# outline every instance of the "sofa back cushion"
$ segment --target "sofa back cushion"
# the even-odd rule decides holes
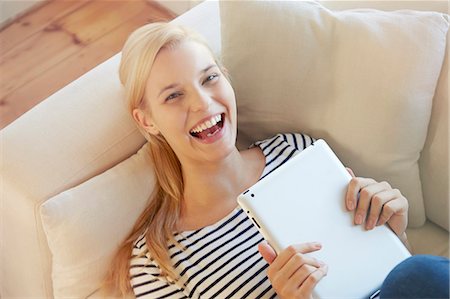
[[[448,22],[444,14],[432,12],[404,11],[387,12],[370,9],[331,11],[315,2],[301,1],[272,2],[268,1],[250,1],[246,2],[221,2],[222,42],[222,58],[231,75],[238,103],[238,141],[241,148],[256,140],[265,138],[279,132],[303,132],[327,141],[345,164],[353,169],[357,175],[387,181],[403,192],[410,202],[410,226],[420,226],[425,222],[425,217],[418,163],[425,142],[431,113],[432,101],[440,73],[445,51]]]

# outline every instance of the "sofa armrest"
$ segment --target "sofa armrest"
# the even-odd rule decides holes
[[[124,99],[124,92],[120,84],[118,76],[119,53],[106,61],[55,93],[5,128],[0,131],[1,151],[0,171],[2,188],[0,210],[2,245],[0,260],[0,293],[2,297],[33,297],[48,298],[52,297],[51,256],[43,230],[38,207],[49,198],[67,189],[77,185],[110,168],[135,153],[145,141],[127,111]],[[208,1],[199,5],[174,21],[193,27],[211,40],[213,51],[220,52],[220,35],[218,3]],[[24,249],[20,259],[11,259],[19,247]],[[23,283],[24,277],[28,283]]]
[[[450,30],[447,34],[447,49],[441,73],[433,100],[433,104],[426,142],[420,158],[419,163],[425,210],[427,219],[444,228],[448,233],[449,229],[449,199],[450,201],[449,178],[449,112],[448,67],[449,61],[448,56],[450,48]]]

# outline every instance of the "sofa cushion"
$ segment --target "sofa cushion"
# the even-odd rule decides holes
[[[231,75],[238,103],[238,141],[241,148],[256,140],[265,138],[278,132],[289,131],[303,132],[327,141],[345,164],[353,169],[357,175],[387,181],[403,192],[410,202],[410,225],[421,226],[425,220],[424,207],[418,165],[418,160],[426,138],[433,97],[443,60],[448,22],[444,14],[429,12],[405,11],[386,12],[369,9],[352,10],[333,12],[314,2],[300,1],[273,2],[267,1],[250,1],[246,2],[221,2],[222,58]]]
[[[109,263],[118,246],[129,232],[137,218],[144,209],[154,186],[154,174],[147,154],[148,148],[147,144],[140,149],[138,153],[105,172],[93,178],[46,201],[41,207],[41,215],[44,228],[52,256],[52,274],[54,297],[59,298],[85,298],[98,288],[106,272]]]
[[[449,32],[447,32],[447,49],[446,54],[433,103],[432,113],[428,131],[427,139],[419,161],[426,214],[427,218],[437,224],[449,231],[449,203],[450,199],[449,188],[449,94],[448,84],[449,84],[448,54],[450,47],[450,40]]]

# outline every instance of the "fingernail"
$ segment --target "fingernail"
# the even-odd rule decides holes
[[[315,248],[321,248],[322,246],[322,244],[318,242],[315,242],[314,245]]]
[[[358,214],[357,214],[355,218],[355,223],[358,225],[362,223],[362,216]]]
[[[323,261],[319,260],[318,261],[319,265],[321,266],[325,266],[326,265]]]
[[[348,205],[349,210],[353,210],[354,209],[353,202],[354,201],[350,201],[349,200]]]
[[[366,229],[372,229],[374,226],[374,220],[370,219],[370,221],[369,219],[366,225]]]

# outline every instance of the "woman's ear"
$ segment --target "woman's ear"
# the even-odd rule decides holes
[[[153,135],[158,135],[160,131],[159,130],[156,125],[146,111],[143,110],[139,108],[135,108],[132,113],[133,117],[140,126],[147,132]]]

